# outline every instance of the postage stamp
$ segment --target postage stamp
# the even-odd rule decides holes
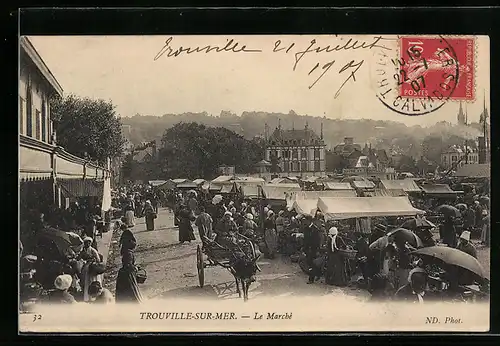
[[[454,38],[436,37],[406,36],[400,38],[400,73],[397,78],[400,86],[399,95],[403,97],[420,98],[436,97],[437,98],[446,97],[451,100],[474,100],[475,96],[475,44],[473,38],[452,37]]]
[[[433,36],[398,36],[395,40],[396,49],[392,52],[379,50],[376,54],[375,73],[375,87],[377,91],[377,97],[386,107],[399,114],[413,116],[428,114],[436,111],[450,101],[475,101],[475,95],[476,43],[474,37],[451,37],[437,35]]]

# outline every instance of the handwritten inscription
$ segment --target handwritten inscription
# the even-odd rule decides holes
[[[284,43],[282,40],[276,40],[269,51],[273,53],[290,54],[293,56],[293,71],[296,71],[298,66],[305,57],[311,54],[329,53],[331,54],[342,51],[361,50],[370,50],[376,48],[382,50],[391,50],[391,48],[384,46],[383,41],[387,40],[381,36],[375,36],[369,40],[358,40],[351,37],[341,37],[335,35],[336,42],[325,46],[319,45],[316,39],[312,39],[306,48],[299,48],[295,42]],[[163,56],[169,58],[176,58],[183,54],[187,55],[195,53],[261,53],[267,50],[260,48],[250,48],[234,39],[227,39],[225,45],[211,45],[192,47],[187,47],[181,46],[177,48],[172,48],[173,37],[169,37],[162,48],[154,57],[155,61]],[[363,65],[364,60],[337,61],[339,59],[333,59],[325,63],[318,62],[309,69],[308,76],[314,79],[308,87],[311,90],[332,68],[337,71],[337,75],[342,75],[340,85],[333,98],[337,98],[348,81],[356,82],[356,74]]]

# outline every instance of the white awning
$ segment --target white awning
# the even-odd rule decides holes
[[[355,197],[333,198],[321,197],[318,202],[318,207],[325,216],[332,219],[343,219],[363,217],[403,216],[411,216],[424,213],[424,211],[414,208],[407,197],[367,197],[363,198]]]

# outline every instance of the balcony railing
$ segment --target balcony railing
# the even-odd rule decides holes
[[[111,176],[111,172],[107,169],[89,161],[66,152],[62,147],[49,144],[35,139],[28,136],[20,135],[20,180],[36,180],[52,178],[57,179],[103,179]]]

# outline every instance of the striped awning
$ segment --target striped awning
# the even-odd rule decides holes
[[[104,181],[98,181],[90,179],[68,179],[66,180],[58,180],[57,183],[66,194],[73,197],[103,197]]]

